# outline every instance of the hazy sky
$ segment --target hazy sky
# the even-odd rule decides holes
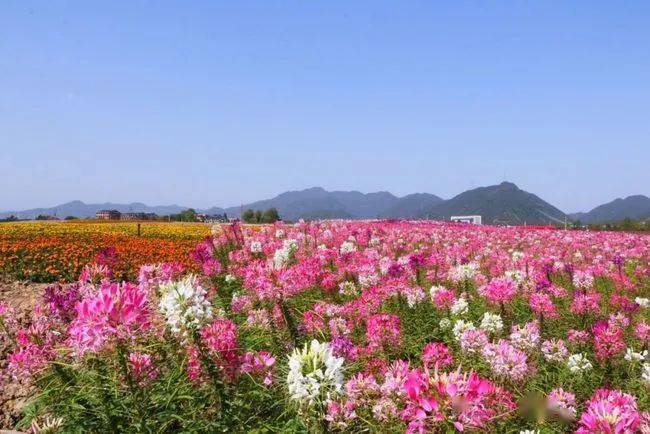
[[[502,182],[504,177],[566,211],[586,210],[620,196],[650,192],[650,2],[545,1],[541,2],[327,1],[92,1],[5,1],[0,2],[0,210],[56,205],[64,201],[174,203],[199,207],[235,204],[317,185],[328,189],[387,190],[394,193],[429,192],[447,198],[469,188]]]

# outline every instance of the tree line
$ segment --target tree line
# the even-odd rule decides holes
[[[281,219],[277,209],[273,207],[265,210],[264,211],[260,210],[247,209],[243,212],[242,219],[245,223],[273,223]]]

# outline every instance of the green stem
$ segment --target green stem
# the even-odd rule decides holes
[[[228,408],[229,403],[226,392],[224,383],[221,379],[219,374],[214,364],[209,355],[208,351],[203,344],[199,331],[197,329],[193,334],[193,340],[197,348],[202,367],[208,373],[215,391],[219,397],[219,404],[222,416],[223,416]]]
[[[134,382],[133,378],[129,369],[126,357],[126,348],[124,348],[123,344],[118,344],[117,349],[120,364],[130,392],[134,398],[137,415],[140,420],[140,429],[143,433],[147,431],[147,418],[145,409],[142,407],[145,400],[141,395],[141,391]]]
[[[298,343],[298,334],[296,328],[295,322],[289,310],[283,302],[280,302],[279,304],[281,312],[282,312],[283,318],[286,324],[293,344],[295,347]]]

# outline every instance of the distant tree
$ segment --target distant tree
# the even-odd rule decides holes
[[[247,223],[254,223],[255,218],[255,214],[254,210],[250,209],[246,209],[243,214],[242,216],[242,220]]]
[[[261,221],[264,223],[273,223],[281,219],[280,218],[277,208],[269,208],[264,211]]]
[[[632,220],[631,218],[627,217],[625,219],[620,222],[620,229],[625,230],[635,230],[636,225],[635,224]]]
[[[67,221],[71,220],[75,220],[79,219],[75,216],[66,216],[64,220],[68,220]]]
[[[10,222],[17,221],[18,219],[15,215],[11,215],[3,219],[0,219],[0,222]]]
[[[182,221],[191,222],[196,222],[198,221],[197,214],[195,210],[191,208],[185,210],[180,213],[182,217]]]
[[[47,220],[47,216],[42,214],[40,214],[36,216],[35,220]]]
[[[262,211],[260,210],[256,210],[255,213],[255,223],[259,223],[262,222]]]
[[[173,214],[169,216],[169,220],[175,221],[188,222],[195,222],[199,221],[195,209],[189,208],[177,214]]]

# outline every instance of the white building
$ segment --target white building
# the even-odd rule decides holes
[[[482,219],[480,215],[470,215],[468,216],[451,216],[450,220],[454,222],[467,223],[475,224],[477,225],[481,225],[482,223]]]

